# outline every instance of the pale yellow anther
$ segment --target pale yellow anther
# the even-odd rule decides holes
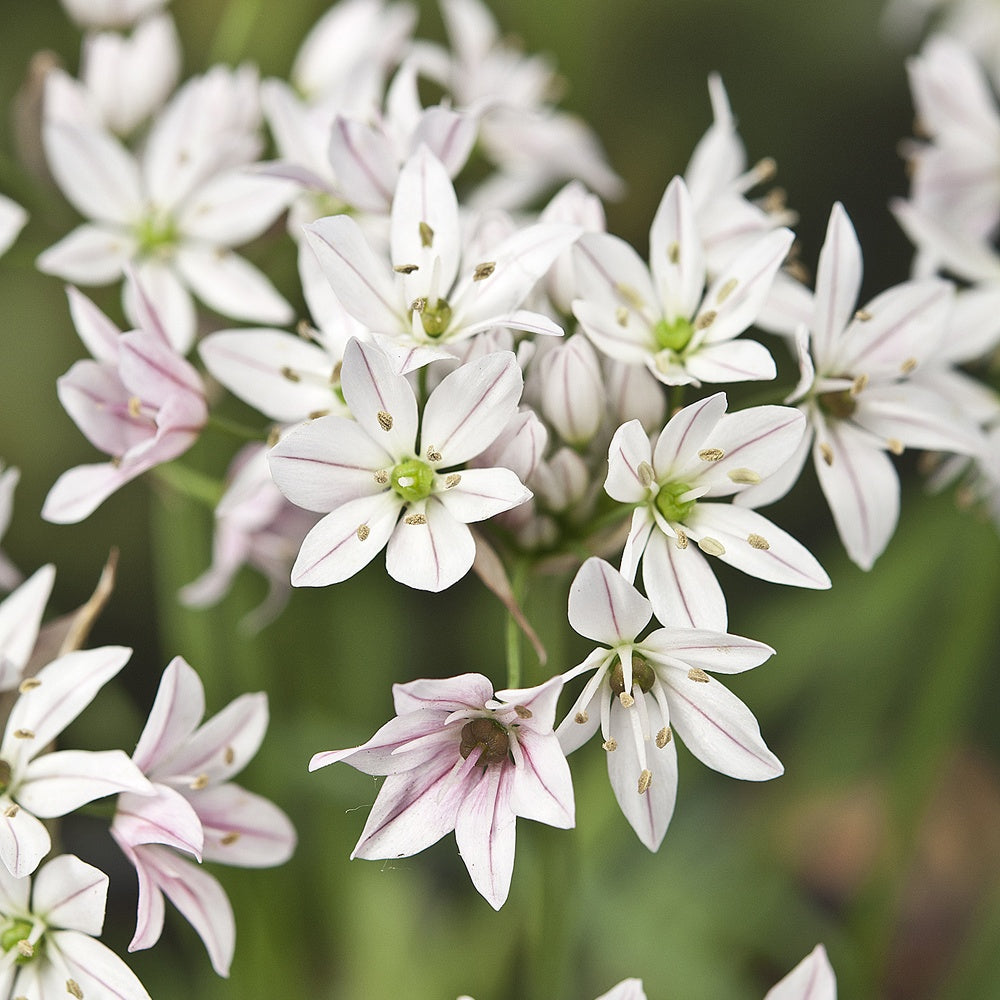
[[[3,809],[3,816],[6,818],[13,818],[20,812],[20,808],[16,803],[12,803]]]
[[[633,706],[635,702],[634,697],[627,692],[623,691],[619,695],[620,704],[625,708],[629,708]]]
[[[589,720],[589,714],[585,711],[581,711],[575,714],[574,720],[576,724],[586,724]]]
[[[734,278],[730,278],[719,290],[716,296],[716,304],[721,305],[732,293],[736,288],[738,284],[738,279]]]
[[[419,297],[414,299],[410,307],[412,312],[420,314],[425,310],[428,304],[428,301],[426,297]]]
[[[269,449],[277,445],[280,439],[280,428],[276,427],[272,427],[269,431],[266,444]]]
[[[301,319],[296,326],[296,331],[297,335],[306,340],[313,340],[313,329],[306,319]]]
[[[473,280],[477,282],[485,279],[491,276],[494,272],[496,268],[496,262],[491,261],[478,264],[474,269]]]
[[[17,739],[35,739],[35,733],[28,729],[19,728],[13,732],[13,736]]]
[[[894,455],[901,455],[905,449],[903,442],[896,438],[890,438],[885,442],[888,448]]]
[[[617,748],[617,742],[614,738],[610,738],[602,743],[602,748],[608,752],[614,752]]]
[[[394,271],[401,274],[408,275],[418,270],[419,266],[416,264],[403,264],[394,266]]]
[[[34,947],[30,941],[26,938],[18,941],[16,947],[19,955],[25,958],[31,958],[34,954]]]
[[[360,524],[356,531],[356,535],[359,541],[365,542],[370,534],[370,527],[366,524]]]
[[[383,469],[375,470],[374,477],[375,482],[381,485],[385,485],[389,483],[390,479],[388,471]]]
[[[761,478],[759,474],[753,470],[744,467],[728,470],[727,475],[734,483],[740,484],[755,485],[761,483]]]
[[[615,282],[615,288],[619,295],[629,303],[635,309],[640,310],[644,307],[645,302],[638,291],[633,286],[620,282]]]
[[[824,462],[828,466],[832,466],[834,459],[834,454],[832,449],[829,444],[822,442],[819,446],[820,452]]]
[[[698,451],[698,457],[702,460],[708,462],[718,462],[726,456],[724,450],[717,448],[708,448]]]
[[[679,263],[680,255],[680,249],[678,241],[674,241],[667,246],[667,256],[670,263],[676,265]]]
[[[640,484],[642,487],[647,489],[652,485],[655,480],[655,476],[654,471],[649,463],[645,461],[641,461],[638,466],[637,471]]]
[[[851,395],[856,396],[862,392],[869,382],[869,376],[866,374],[861,374],[856,377],[853,382],[850,391]]]
[[[208,775],[203,772],[196,776],[190,783],[189,787],[193,790],[201,790],[208,786],[210,780]]]
[[[141,415],[141,402],[140,398],[136,396],[129,397],[128,404],[127,404],[129,413],[132,417],[137,418]]]
[[[907,375],[911,374],[916,369],[918,365],[917,359],[911,357],[902,362],[901,369],[902,374]]]
[[[687,548],[689,543],[688,535],[681,529],[676,529],[675,544],[678,550],[683,550]]]
[[[771,157],[764,157],[757,162],[753,168],[753,173],[758,184],[765,183],[773,179],[777,173],[777,167],[776,160]]]
[[[532,718],[533,714],[530,709],[522,705],[513,706],[515,714],[521,719],[527,720]]]
[[[235,752],[232,746],[226,746],[223,756],[224,761],[227,766],[232,764],[235,759]]]
[[[458,485],[461,481],[461,475],[458,473],[450,473],[445,479],[445,489],[451,489]]]
[[[115,468],[119,468],[122,463],[122,456],[112,456],[110,460],[110,464]]]
[[[705,554],[713,556],[720,556],[725,554],[725,546],[718,540],[707,535],[698,541],[698,546]]]
[[[659,749],[663,749],[672,739],[672,735],[671,728],[668,726],[663,728],[656,734],[655,741],[656,745]]]
[[[66,982],[66,991],[78,1000],[84,1000],[84,992],[78,983],[74,979],[70,978]]]
[[[673,352],[668,349],[658,352],[654,357],[654,364],[657,370],[663,374],[667,374],[671,372],[675,366]]]
[[[237,831],[230,831],[219,839],[222,846],[229,846],[237,842],[240,838],[241,834]]]
[[[693,667],[688,670],[688,678],[693,681],[700,683],[708,683],[711,679],[709,675],[701,668]]]
[[[758,550],[767,550],[770,548],[769,543],[764,537],[756,533],[752,533],[748,535],[747,540],[751,547]]]
[[[442,459],[442,454],[433,445],[429,445],[426,450],[426,456],[428,461],[433,462],[440,462]]]
[[[621,306],[616,309],[615,314],[616,321],[618,325],[624,328],[628,325],[629,317],[629,311],[625,306]]]
[[[854,313],[854,318],[859,321],[866,322],[872,320],[872,314],[865,309],[859,309]]]
[[[387,432],[391,430],[393,426],[393,417],[387,411],[380,410],[377,414],[377,421],[382,429]]]
[[[697,317],[694,324],[694,328],[697,330],[703,330],[708,328],[714,322],[717,317],[717,312],[714,310],[708,310]]]
[[[426,248],[431,247],[433,243],[434,232],[431,226],[426,221],[420,221],[418,228],[421,245]]]
[[[42,682],[36,678],[26,678],[18,685],[18,691],[23,694],[40,686]]]
[[[341,374],[343,365],[342,361],[338,361],[334,366],[329,377],[329,383],[334,386],[339,385],[341,378]]]
[[[423,525],[427,524],[427,519],[425,515],[421,513],[408,515],[404,518],[404,522],[409,525]]]
[[[644,769],[641,773],[638,782],[638,792],[640,795],[648,791],[652,781],[652,774],[648,769]]]
[[[282,376],[291,382],[296,383],[301,382],[301,377],[295,370],[288,366],[283,366],[280,371]]]

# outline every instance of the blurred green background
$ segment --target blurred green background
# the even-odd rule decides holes
[[[651,856],[634,838],[610,796],[602,751],[592,744],[573,756],[579,828],[571,834],[521,822],[511,900],[498,915],[472,891],[451,837],[417,858],[384,863],[347,862],[377,785],[347,767],[306,774],[312,752],[362,742],[391,715],[391,682],[475,670],[503,683],[503,615],[472,578],[440,597],[411,593],[385,579],[380,563],[338,588],[296,593],[280,621],[252,638],[237,623],[263,595],[263,583],[249,572],[217,610],[188,612],[173,597],[209,563],[210,513],[141,481],[125,488],[82,525],[61,527],[39,521],[41,501],[61,470],[96,456],[57,403],[54,380],[82,355],[58,281],[35,273],[32,259],[76,223],[73,210],[17,160],[11,114],[0,138],[0,188],[29,206],[33,220],[0,266],[4,361],[0,368],[0,458],[22,469],[13,524],[2,546],[25,572],[53,560],[59,568],[52,610],[65,611],[84,601],[111,545],[121,549],[118,589],[92,640],[136,647],[121,688],[104,692],[72,732],[80,746],[133,746],[166,661],[180,652],[202,673],[212,712],[246,689],[268,691],[272,717],[269,738],[242,781],[288,810],[300,833],[292,863],[272,871],[216,870],[237,909],[238,945],[230,981],[217,980],[192,930],[172,912],[161,945],[129,960],[154,997],[450,1000],[464,991],[481,1000],[589,1000],[626,976],[643,977],[650,1000],[753,1000],[820,941],[826,942],[845,998],[984,998],[997,996],[1000,979],[1000,740],[996,734],[1000,565],[995,528],[943,497],[926,497],[909,461],[903,464],[907,496],[897,537],[869,575],[847,562],[811,474],[771,515],[816,552],[835,584],[829,593],[799,592],[753,582],[722,567],[734,632],[765,640],[779,651],[773,661],[730,685],[750,704],[788,773],[768,785],[741,784],[709,771],[683,751],[677,812],[660,853]],[[592,122],[630,191],[609,210],[609,228],[643,248],[660,195],[711,120],[705,80],[711,70],[722,72],[751,160],[773,155],[799,223],[803,262],[814,268],[831,204],[843,200],[858,230],[866,260],[865,297],[907,276],[910,252],[884,205],[907,187],[896,146],[912,129],[902,49],[879,33],[880,4],[866,0],[824,5],[781,0],[578,0],[574,3],[494,2],[497,20],[531,52],[551,52],[568,84],[564,105]],[[237,53],[271,75],[287,75],[295,49],[326,4],[312,0],[261,1],[243,39],[218,36],[231,5],[220,0],[173,0],[189,74],[205,68],[210,52]],[[36,51],[49,48],[74,70],[79,37],[54,0],[0,0],[0,103],[9,109]],[[134,878],[97,822],[79,821],[65,828],[65,846],[113,873],[108,939],[122,954],[134,927]],[[534,586],[527,607],[549,646],[551,672],[567,669],[589,651],[565,626],[566,577]],[[219,475],[231,444],[208,434],[191,461]],[[419,35],[441,38],[440,17],[432,1],[422,0]],[[118,316],[115,293],[95,298]],[[533,664],[526,683],[548,676]]]

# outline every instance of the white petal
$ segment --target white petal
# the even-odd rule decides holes
[[[66,290],[71,316],[76,330],[82,341],[95,359],[114,365],[117,361],[119,353],[119,339],[122,331],[89,299],[70,285]]]
[[[27,221],[27,212],[19,205],[4,195],[0,195],[0,255],[6,252],[14,242]]]
[[[212,178],[187,200],[176,221],[177,226],[186,238],[204,241],[215,246],[231,247],[241,245],[261,235],[285,209],[294,195],[294,187],[289,183],[276,178],[240,170],[232,170]]]
[[[475,887],[496,911],[501,908],[508,895],[513,872],[516,818],[510,804],[514,773],[514,767],[494,765],[486,768],[480,780],[467,793],[458,810],[455,831],[459,850]]]
[[[296,841],[295,831],[287,815],[269,800],[247,791],[232,783],[202,790],[193,797],[205,831],[204,860],[245,867],[269,867],[281,864],[288,860],[294,850]]]
[[[89,935],[71,930],[58,930],[49,933],[48,942],[58,952],[61,960],[59,964],[87,997],[105,997],[109,1000],[150,1000],[148,993],[134,973],[115,953]],[[65,992],[64,972],[56,973],[57,987]]]
[[[615,433],[609,446],[608,467],[605,489],[609,496],[622,503],[638,503],[646,497],[650,483],[640,469],[644,464],[649,467],[649,475],[652,475],[652,455],[649,440],[639,420],[631,420],[619,427]]]
[[[762,739],[756,719],[747,707],[723,685],[713,678],[694,680],[679,669],[670,669],[664,679],[671,715],[671,723],[689,750],[709,767],[735,778],[746,780],[768,780],[783,774],[783,767]]]
[[[658,658],[674,658],[703,670],[730,674],[739,673],[757,666],[774,654],[774,650],[765,644],[728,633],[704,629],[671,627],[659,629],[649,635],[635,648],[643,656],[648,651]]]
[[[756,341],[742,339],[710,344],[704,344],[684,359],[684,369],[699,382],[722,383],[756,380],[770,380],[776,377],[776,366],[769,351]]]
[[[836,1000],[837,992],[835,974],[822,944],[820,944],[789,973],[766,994],[764,1000]]]
[[[6,679],[9,671],[10,685],[0,685],[0,690],[10,690],[20,682],[22,672],[35,645],[43,613],[54,583],[55,567],[50,563],[38,570],[0,603],[0,664],[2,676]]]
[[[908,383],[876,386],[859,394],[857,408],[853,416],[853,422],[886,442],[899,442],[907,447],[971,454],[980,453],[984,447],[984,441],[976,426],[963,415],[956,415],[951,404],[929,388]]]
[[[702,296],[706,275],[703,247],[698,233],[693,206],[686,186],[682,178],[674,177],[666,189],[659,205],[650,230],[650,263],[665,318],[669,324],[678,319],[688,320],[693,317]]]
[[[697,466],[697,453],[706,446],[707,440],[725,413],[727,406],[726,394],[720,392],[685,407],[673,416],[660,434],[655,446],[653,461],[657,476],[662,482],[668,477],[673,478],[674,470],[682,470],[681,475]]]
[[[618,572],[603,559],[592,557],[584,562],[571,584],[568,603],[569,622],[577,633],[609,646],[615,646],[624,640],[631,642],[648,623],[652,615],[650,603]]]
[[[354,208],[383,215],[388,214],[399,173],[397,155],[385,133],[364,122],[337,115],[331,128],[328,155],[336,179],[337,189],[346,202]]]
[[[386,554],[386,566],[388,574],[399,582],[416,589],[438,592],[447,588],[466,575],[475,560],[475,542],[469,528],[432,497],[421,511],[417,505],[411,505],[389,539]],[[426,519],[423,523],[406,519],[421,515]]]
[[[658,296],[651,280],[649,269],[630,244],[618,237],[604,233],[585,233],[574,246],[572,253],[577,287],[579,294],[578,302],[587,302],[613,317],[616,309],[620,307],[636,311],[649,322],[660,316],[661,310]]]
[[[153,792],[152,786],[122,750],[95,751],[61,750],[38,756],[27,765],[15,794],[19,804],[41,818],[62,816],[91,801],[121,792]]]
[[[105,873],[72,855],[61,855],[46,863],[35,877],[32,893],[32,907],[34,912],[44,916],[50,926],[75,930],[91,936],[99,936],[103,927],[109,880]]]
[[[101,285],[111,283],[121,276],[127,264],[136,254],[136,241],[127,232],[108,226],[82,224],[57,243],[42,252],[37,259],[37,266],[42,272],[85,285]]]
[[[418,424],[417,404],[414,392],[406,378],[395,371],[391,360],[379,347],[352,339],[345,348],[341,377],[342,392],[351,413],[372,440],[398,460],[414,454]]]
[[[452,487],[437,488],[435,497],[455,519],[466,524],[486,519],[518,506],[531,498],[532,494],[522,483],[515,473],[506,468],[494,468],[484,469],[475,468],[462,470],[458,483]],[[444,476],[445,485],[451,477]]]
[[[815,313],[812,325],[813,353],[821,365],[831,358],[836,344],[846,327],[855,309],[862,279],[862,261],[861,250],[854,228],[842,205],[838,201],[832,209],[822,250],[820,254],[816,278]]]
[[[137,327],[142,326],[143,307],[139,300],[137,290],[138,286],[152,305],[170,342],[180,355],[186,354],[194,340],[196,327],[195,307],[190,294],[171,265],[151,259],[139,263],[135,270],[135,283],[127,281],[123,288],[123,303],[126,314]]]
[[[116,490],[141,473],[142,469],[124,469],[109,462],[78,466],[61,474],[47,495],[41,513],[42,518],[53,523],[77,523],[87,517]]]
[[[118,842],[133,847],[148,844],[162,844],[192,855],[200,862],[204,843],[204,833],[201,821],[193,808],[180,792],[164,784],[154,783],[156,795],[148,796],[125,793],[119,796],[111,832]]]
[[[20,879],[34,872],[40,862],[51,850],[50,836],[44,824],[27,810],[18,808],[5,794],[0,801],[0,859],[6,868],[15,878]]]
[[[552,731],[540,737],[528,735],[520,739],[520,751],[523,762],[516,767],[510,804],[516,815],[562,829],[572,828],[575,823],[575,807],[572,780],[564,752]]]
[[[724,595],[705,556],[690,542],[681,550],[675,540],[654,529],[647,544],[643,557],[643,583],[657,620],[668,626],[687,626],[725,631],[727,623],[727,609]]]

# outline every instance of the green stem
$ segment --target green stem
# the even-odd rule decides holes
[[[522,654],[522,635],[519,625],[512,615],[508,613],[506,621],[507,688],[521,688],[523,659]],[[523,610],[528,576],[529,560],[520,557],[515,564],[511,585],[516,602]]]
[[[266,441],[268,436],[265,432],[241,424],[223,417],[213,414],[208,417],[207,426],[231,436],[247,441]]]
[[[214,478],[184,465],[177,461],[157,466],[153,471],[155,478],[176,493],[195,500],[211,509],[217,506],[224,492],[223,484]]]

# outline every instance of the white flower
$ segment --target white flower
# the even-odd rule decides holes
[[[88,28],[126,28],[134,24],[148,14],[164,6],[167,0],[61,0],[63,6],[69,14],[80,26]]]
[[[0,604],[0,692],[10,691],[18,686],[37,639],[42,616],[54,582],[56,568],[50,564],[42,567],[3,600]]]
[[[0,997],[79,997],[121,1000],[149,1000],[148,994],[133,972],[112,951],[95,939],[103,927],[109,877],[73,855],[61,855],[48,862],[33,879],[13,877],[0,866]]]
[[[307,534],[291,574],[294,586],[319,586],[339,582],[355,574],[387,546],[386,567],[391,577],[415,588],[439,591],[458,581],[472,567],[476,545],[467,523],[482,520],[522,503],[532,495],[509,468],[469,468],[465,465],[494,441],[514,415],[523,383],[513,354],[501,351],[468,363],[446,376],[426,401],[421,418],[418,444],[418,406],[413,390],[378,347],[353,340],[348,344],[341,376],[344,397],[356,422],[337,416],[323,417],[292,430],[270,453],[271,472],[279,488],[296,505],[328,514]]]
[[[20,478],[20,470],[14,467],[5,467],[0,460],[0,541],[7,532],[13,513],[13,498],[15,490]],[[19,584],[23,577],[21,573],[4,553],[0,550],[0,591],[9,591]]]
[[[6,252],[14,242],[27,221],[27,213],[22,207],[4,195],[0,194],[0,255]]]

